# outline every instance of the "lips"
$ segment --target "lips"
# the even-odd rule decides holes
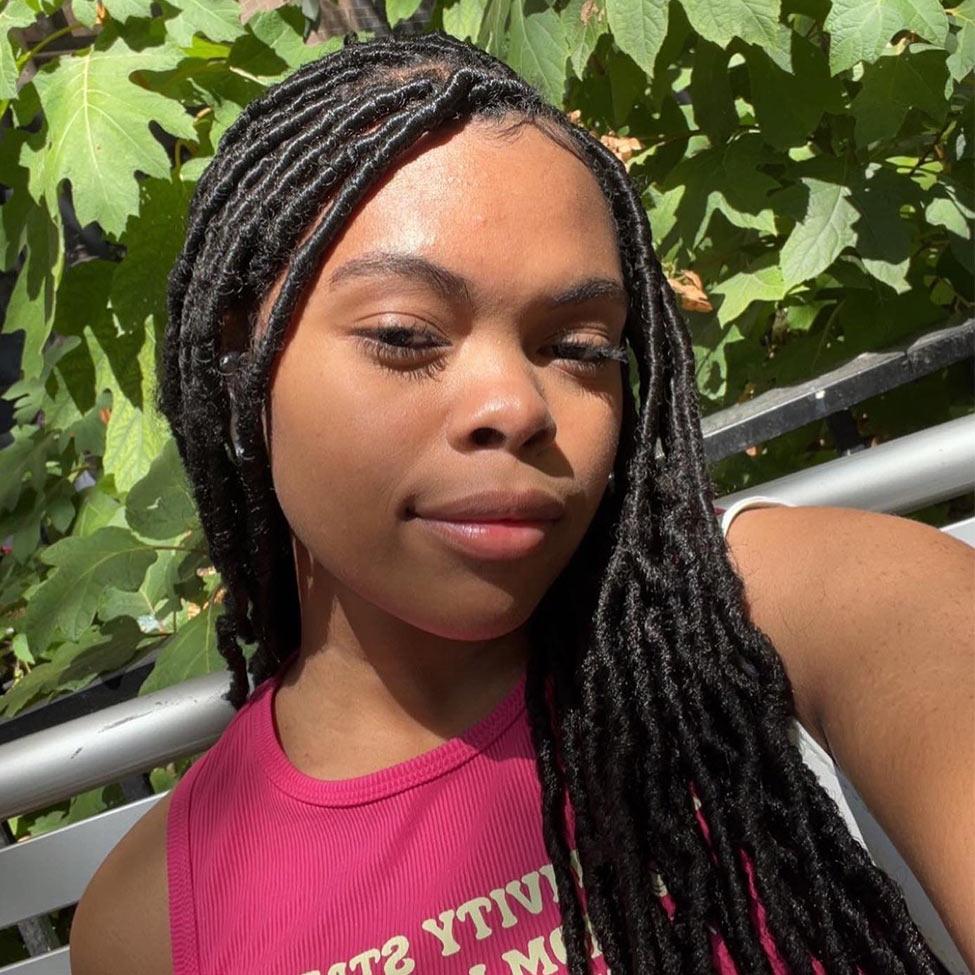
[[[431,519],[418,517],[416,523],[461,554],[481,560],[496,561],[522,558],[532,553],[542,545],[556,522],[551,520],[519,521],[467,522]]]
[[[534,522],[557,521],[565,515],[565,505],[558,497],[537,489],[518,491],[488,490],[438,502],[422,502],[410,509],[410,514],[417,517],[441,521],[488,523],[493,522]]]
[[[435,503],[421,503],[407,513],[441,541],[462,554],[484,560],[504,560],[524,557],[540,547],[554,526],[565,515],[565,505],[556,496],[535,489],[520,491],[485,491]]]

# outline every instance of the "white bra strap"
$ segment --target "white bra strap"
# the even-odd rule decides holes
[[[759,495],[749,495],[734,502],[724,511],[721,517],[721,528],[724,535],[726,535],[735,516],[741,511],[752,507],[783,506],[796,507],[795,503],[769,496]]]

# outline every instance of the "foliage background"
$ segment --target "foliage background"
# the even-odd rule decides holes
[[[342,46],[338,35],[322,42],[318,2],[205,0],[38,0],[0,0],[0,182],[7,188],[0,212],[0,267],[13,282],[2,330],[23,340],[21,378],[3,395],[13,404],[14,426],[0,455],[0,717],[79,688],[150,653],[159,655],[141,694],[224,666],[212,639],[221,595],[168,430],[151,408],[156,348],[163,328],[166,273],[180,246],[188,196],[224,130],[247,102],[299,64]],[[436,0],[429,25],[470,40],[503,58],[622,157],[645,200],[659,253],[682,299],[697,352],[699,386],[707,412],[816,375],[861,351],[882,348],[972,313],[974,0],[633,0]],[[877,442],[972,411],[970,363],[862,404],[857,417],[863,435]],[[716,464],[714,477],[722,494],[819,462],[834,455],[820,423]],[[9,823],[18,838],[83,818],[122,800],[116,787],[106,787]],[[385,0],[390,25],[415,16],[419,0]],[[170,788],[187,763],[152,771],[156,791]],[[942,524],[949,505],[915,515]],[[962,498],[949,513],[968,514],[971,502]]]

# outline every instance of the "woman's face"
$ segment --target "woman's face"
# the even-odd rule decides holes
[[[579,545],[604,493],[619,441],[625,362],[580,362],[578,344],[621,347],[627,302],[611,214],[595,178],[582,162],[531,125],[502,140],[487,122],[469,122],[428,136],[376,184],[334,243],[293,322],[272,375],[269,424],[273,478],[280,503],[294,533],[303,592],[327,578],[334,591],[346,591],[417,628],[453,640],[493,640],[523,624]],[[546,497],[551,511],[530,507]]]

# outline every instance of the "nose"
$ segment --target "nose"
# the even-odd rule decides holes
[[[462,452],[486,447],[505,449],[512,453],[537,452],[552,442],[556,433],[556,425],[547,400],[544,395],[536,369],[519,348],[507,353],[496,346],[477,355],[478,361],[465,370],[460,384],[461,390],[454,407],[449,425],[449,438],[453,446]]]

